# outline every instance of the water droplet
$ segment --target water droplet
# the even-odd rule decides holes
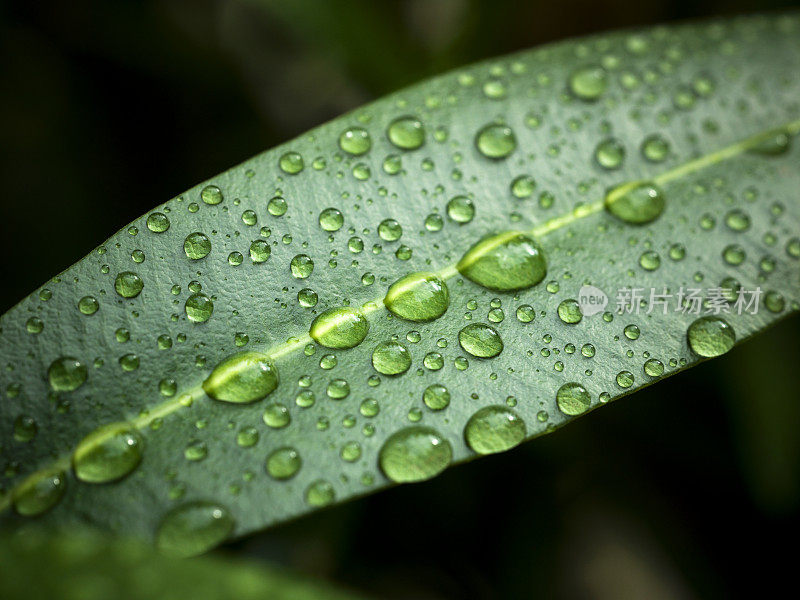
[[[65,492],[66,484],[66,474],[60,470],[35,472],[22,482],[13,492],[12,503],[14,510],[19,514],[25,516],[37,516],[49,510],[59,502]]]
[[[207,502],[193,502],[176,507],[168,512],[162,520],[156,534],[156,547],[166,555],[183,558],[199,555],[214,548],[228,538],[235,526],[235,521],[227,509],[219,505]]]
[[[739,209],[733,209],[726,214],[725,219],[725,223],[731,230],[739,232],[745,231],[750,228],[750,218],[748,214]]]
[[[647,360],[644,364],[644,371],[648,376],[653,377],[660,377],[664,372],[664,366],[662,362],[656,359],[650,359]]]
[[[327,481],[319,479],[313,482],[308,486],[305,492],[305,499],[308,505],[316,507],[321,507],[331,504],[335,499],[336,495],[333,486]]]
[[[379,463],[382,470],[387,477],[397,483],[403,483],[423,481],[432,478],[440,473],[450,464],[452,457],[452,449],[450,443],[441,437],[437,431],[431,428],[420,426],[412,426],[396,432],[389,437],[383,445],[379,454]]]
[[[185,238],[184,247],[184,251],[187,257],[193,260],[198,260],[203,258],[209,254],[211,250],[211,243],[208,237],[201,232],[195,232],[190,234]]]
[[[617,169],[621,167],[625,156],[625,149],[622,143],[618,139],[610,138],[600,142],[595,150],[595,161],[602,167],[609,170]]]
[[[144,442],[140,433],[129,423],[120,422],[106,425],[96,429],[81,440],[73,452],[72,463],[75,474],[79,480],[90,483],[105,483],[120,479],[128,475],[137,467],[141,460]]]
[[[395,219],[385,219],[378,225],[378,232],[381,239],[388,242],[395,241],[401,237],[403,232],[401,225]]]
[[[702,357],[715,357],[726,353],[733,347],[736,337],[733,328],[722,318],[715,316],[705,316],[697,319],[690,325],[687,331],[687,339],[690,347],[694,353]]]
[[[631,224],[644,224],[653,221],[663,212],[665,203],[662,191],[650,182],[633,181],[620,185],[610,190],[605,196],[605,206],[608,211],[620,219]]]
[[[346,349],[355,347],[363,341],[369,329],[369,324],[365,316],[358,310],[347,307],[328,309],[317,316],[311,324],[309,334],[316,342],[325,347],[335,349]]]
[[[51,388],[57,392],[65,392],[72,391],[83,385],[86,380],[88,375],[88,371],[85,365],[77,359],[72,357],[61,357],[52,362],[48,370],[48,378]]]
[[[293,276],[298,279],[303,279],[307,278],[312,274],[314,267],[314,262],[310,257],[304,254],[298,254],[292,258],[290,265],[290,269]]]
[[[426,388],[423,393],[423,402],[429,409],[437,411],[445,409],[449,405],[451,396],[446,387],[440,384],[433,384]]]
[[[154,212],[149,215],[146,221],[146,226],[151,232],[160,233],[167,231],[170,226],[170,222],[168,218],[165,214],[158,212]]]
[[[387,130],[387,136],[392,143],[399,148],[407,150],[413,150],[422,146],[425,141],[425,130],[422,123],[414,117],[409,116],[405,116],[396,119],[390,124]]]
[[[327,208],[322,211],[319,216],[319,224],[322,229],[329,232],[334,232],[339,230],[343,226],[344,220],[343,214],[337,209],[330,207],[332,208]]]
[[[511,128],[505,125],[491,124],[483,127],[476,135],[475,142],[479,152],[488,158],[495,159],[507,158],[516,148],[517,143],[516,138]]]
[[[547,269],[545,259],[537,242],[525,233],[509,231],[483,239],[469,249],[457,264],[458,271],[466,278],[483,287],[497,291],[514,291],[524,289],[537,284],[545,277]]]
[[[631,340],[637,340],[640,336],[640,330],[638,326],[634,324],[628,324],[623,330],[625,337]]]
[[[203,441],[197,440],[191,440],[184,450],[184,456],[188,461],[198,462],[203,460],[207,457],[208,451],[207,445]]]
[[[619,387],[624,388],[628,388],[632,386],[634,382],[634,377],[632,373],[628,371],[622,371],[617,374],[616,378],[616,382]]]
[[[292,478],[300,469],[302,465],[302,459],[296,450],[291,447],[284,447],[274,450],[268,457],[266,463],[266,469],[268,474],[275,479],[280,480],[286,480]]]
[[[351,127],[344,131],[339,138],[339,145],[341,149],[349,154],[357,156],[366,153],[371,148],[371,139],[369,133],[364,129],[357,127]]]
[[[455,196],[447,203],[447,211],[448,217],[458,224],[465,224],[471,222],[475,213],[475,208],[472,200],[465,196]]]
[[[254,240],[249,247],[249,254],[252,262],[257,264],[265,262],[271,256],[271,249],[268,243],[263,240]]]
[[[384,375],[398,375],[404,373],[410,368],[412,361],[410,353],[407,348],[398,342],[394,341],[387,341],[381,343],[374,348],[372,355],[372,363],[375,370]]]
[[[223,200],[223,195],[219,187],[212,185],[208,185],[202,189],[201,194],[201,198],[204,203],[210,205],[215,205],[220,204]]]
[[[656,163],[663,162],[668,156],[670,149],[668,141],[663,137],[657,134],[649,136],[642,142],[642,154],[648,161]]]
[[[585,412],[589,409],[591,402],[591,397],[585,388],[577,382],[571,382],[563,385],[559,388],[556,395],[556,399],[559,410],[566,415],[571,416],[579,415]]]
[[[739,244],[730,244],[723,251],[723,258],[725,262],[733,266],[737,266],[743,263],[746,257],[746,252]]]
[[[188,319],[193,322],[198,323],[206,322],[212,315],[214,306],[212,301],[209,297],[202,293],[195,293],[188,297],[185,303],[184,309]]]
[[[587,101],[593,101],[598,99],[605,91],[607,87],[607,73],[603,68],[596,66],[587,66],[574,71],[569,78],[569,88],[573,95],[582,100]]]
[[[44,327],[44,322],[40,318],[36,317],[30,317],[26,322],[26,331],[30,334],[36,334],[41,333]]]
[[[508,408],[499,405],[484,407],[473,414],[470,418],[465,427],[464,433],[467,444],[475,452],[483,455],[503,452],[516,446],[524,440],[526,433],[526,427],[524,421],[514,412]]]
[[[313,290],[309,288],[304,288],[299,291],[297,297],[300,305],[305,308],[310,308],[316,306],[318,301],[318,297],[317,293]]]
[[[514,179],[511,184],[511,191],[513,196],[519,199],[524,199],[530,197],[534,192],[536,185],[534,178],[528,175],[521,175]]]
[[[122,298],[133,298],[139,295],[143,288],[144,284],[140,276],[134,272],[127,271],[117,274],[115,281],[115,290]]]
[[[390,286],[384,299],[384,303],[388,310],[397,316],[404,319],[417,322],[434,320],[444,314],[449,307],[449,292],[445,281],[433,273],[420,272],[410,274],[400,279]]]
[[[303,158],[299,153],[290,151],[282,155],[279,160],[279,166],[283,172],[292,175],[296,174],[302,171],[304,167],[304,162]]]
[[[658,253],[651,250],[646,251],[640,256],[639,263],[642,268],[648,271],[653,271],[658,269],[660,265],[660,257]]]
[[[261,400],[277,388],[279,381],[278,371],[267,355],[255,352],[241,352],[226,358],[217,365],[207,379],[203,382],[202,386],[207,395],[217,400],[234,403],[248,403]]]
[[[582,319],[583,315],[579,303],[573,299],[565,299],[558,305],[557,310],[558,315],[561,321],[567,324],[578,324]]]
[[[781,131],[774,134],[750,149],[749,152],[770,156],[777,156],[788,152],[791,144],[791,136],[785,132]]]
[[[771,312],[775,313],[779,313],[783,311],[785,307],[785,299],[780,293],[773,291],[768,291],[765,296],[764,303],[767,309]]]
[[[503,349],[503,342],[498,332],[490,326],[482,323],[472,323],[463,328],[459,333],[459,343],[464,350],[473,356],[481,358],[492,358],[500,354]]]

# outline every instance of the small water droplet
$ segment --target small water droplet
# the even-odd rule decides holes
[[[219,363],[202,385],[203,389],[209,397],[217,400],[234,403],[248,403],[263,399],[278,387],[279,380],[278,371],[267,355],[256,352],[241,352],[228,357]]]
[[[524,422],[515,412],[504,406],[497,405],[482,408],[471,416],[465,427],[464,434],[467,443],[472,450],[479,454],[486,455],[505,451],[516,446],[524,440],[526,433],[526,427]]]
[[[359,311],[353,308],[341,307],[326,310],[315,318],[310,327],[309,334],[316,342],[325,347],[335,349],[346,349],[355,347],[363,341],[369,329],[369,324],[365,316]]]
[[[78,444],[73,453],[72,460],[73,469],[78,479],[90,483],[104,483],[120,479],[130,474],[141,462],[144,442],[140,433],[129,423],[120,422],[99,427],[83,438]]]
[[[423,481],[431,478],[442,472],[450,463],[452,459],[452,446],[437,431],[431,428],[420,426],[413,426],[400,430],[391,435],[382,446],[379,455],[379,463],[382,470],[389,479],[397,483],[403,483]]]
[[[501,353],[504,347],[503,342],[498,332],[490,326],[482,323],[473,323],[468,325],[459,331],[459,343],[464,350],[473,356],[481,358],[493,358]]]

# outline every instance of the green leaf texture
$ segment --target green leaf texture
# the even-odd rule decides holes
[[[92,525],[156,540],[161,548],[179,555],[197,554],[223,541],[389,485],[433,477],[449,464],[505,449],[558,428],[579,415],[726,350],[799,308],[800,150],[800,17],[790,14],[621,32],[546,46],[448,73],[372,103],[198,185],[137,220],[9,311],[0,322],[3,519]],[[595,315],[577,303],[583,285],[601,289],[610,303]],[[762,290],[758,312],[736,310],[738,289]],[[641,288],[642,300],[617,313],[618,289]],[[650,289],[674,295],[666,308],[650,299]],[[701,304],[677,300],[694,288]],[[58,252],[58,240],[37,240]]]

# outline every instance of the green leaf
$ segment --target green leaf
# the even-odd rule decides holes
[[[209,180],[143,216],[2,317],[2,452],[6,474],[4,508],[54,524],[88,523],[153,539],[163,549],[178,555],[197,554],[223,541],[389,485],[432,477],[454,462],[504,450],[560,427],[569,419],[731,348],[799,307],[800,209],[797,135],[800,130],[800,18],[792,14],[612,34],[548,46],[449,73],[375,102]],[[649,290],[677,294],[697,288],[704,306],[650,303]],[[735,291],[762,289],[758,311],[737,309]],[[618,290],[636,287],[645,298],[616,314]],[[595,313],[579,292],[585,284],[610,303]],[[58,240],[36,241],[58,251]],[[713,288],[727,288],[720,305]]]
[[[156,597],[166,600],[236,598],[242,600],[311,600],[322,598],[333,600],[352,600],[360,596],[333,589],[319,582],[304,581],[297,576],[275,568],[221,558],[206,557],[191,561],[161,556],[148,546],[133,540],[112,539],[84,531],[52,536],[40,531],[26,531],[23,535],[0,538],[0,557],[4,570],[0,583],[0,595],[6,600],[56,600],[78,598],[85,600],[147,600]]]

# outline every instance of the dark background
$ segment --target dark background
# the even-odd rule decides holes
[[[4,312],[27,293],[92,250],[117,228],[195,183],[352,108],[422,78],[473,61],[568,37],[621,27],[787,7],[792,2],[563,0],[542,2],[455,0],[296,0],[30,1],[3,4],[0,10],[0,146],[3,158],[0,176],[0,307]],[[783,581],[793,589],[800,500],[800,323],[795,316],[720,360],[707,363],[580,420],[561,431],[502,456],[455,467],[431,483],[400,488],[341,506],[229,546],[226,553],[272,561],[382,597],[423,599],[532,597],[622,598],[726,597],[760,593]]]

